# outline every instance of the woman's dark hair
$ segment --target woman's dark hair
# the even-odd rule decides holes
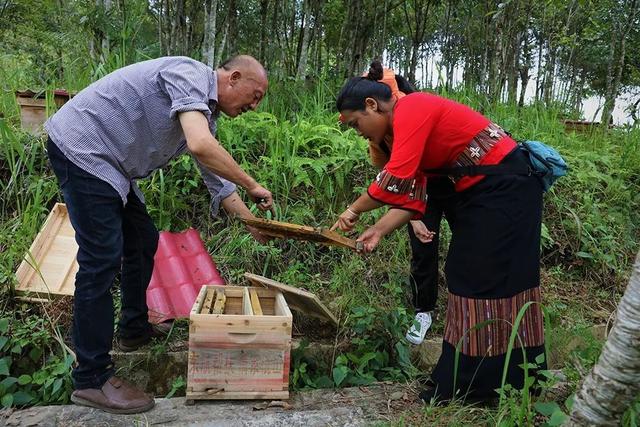
[[[390,101],[392,94],[391,89],[385,84],[378,81],[382,79],[384,71],[381,62],[376,60],[371,63],[367,76],[363,77],[353,77],[344,85],[337,98],[336,105],[338,111],[347,110],[361,110],[365,109],[365,98],[373,98],[380,101]],[[396,75],[395,79],[398,85],[399,90],[406,94],[415,92],[414,87],[402,76]]]

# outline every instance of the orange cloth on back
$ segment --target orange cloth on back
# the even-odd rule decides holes
[[[381,144],[385,144],[387,148],[387,152],[379,145],[373,142],[368,141],[368,146],[370,159],[372,164],[378,169],[382,169],[390,159],[390,155],[386,153],[391,153],[392,141],[390,138],[386,138]]]
[[[379,82],[388,86],[391,90],[392,94],[392,98],[396,101],[407,95],[405,93],[399,90],[397,82],[395,78],[395,72],[391,69],[385,68],[383,72],[383,78]],[[381,147],[374,143],[369,142],[369,153],[372,164],[381,170],[389,160],[389,156]],[[388,152],[391,152],[392,140],[385,139],[384,143],[388,149]],[[366,78],[367,73],[362,75]]]
[[[407,95],[399,89],[397,83],[395,79],[395,72],[391,69],[386,69],[386,67],[383,71],[383,76],[381,80],[377,81],[388,86],[391,90],[392,94],[392,98],[396,101]],[[339,121],[341,122],[345,121],[341,113],[339,116]],[[367,77],[369,73],[364,73],[361,77]]]
[[[398,100],[406,95],[405,93],[399,90],[397,83],[395,79],[395,72],[391,69],[385,68],[383,71],[383,76],[381,80],[377,81],[386,85],[391,89],[392,93],[392,98],[397,101]],[[363,76],[367,77],[367,72]]]

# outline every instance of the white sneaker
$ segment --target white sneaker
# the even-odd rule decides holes
[[[416,314],[415,319],[409,330],[406,335],[406,339],[411,343],[415,345],[419,345],[423,342],[427,332],[430,327],[432,323],[432,319],[431,312],[421,312]]]

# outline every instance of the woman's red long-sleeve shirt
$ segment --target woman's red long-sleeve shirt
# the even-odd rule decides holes
[[[426,183],[428,175],[427,169],[447,168],[472,164],[487,165],[497,164],[516,147],[515,141],[483,115],[462,104],[428,93],[416,92],[403,97],[395,103],[393,115],[393,142],[390,159],[368,189],[368,194],[374,199],[395,207],[411,210],[417,213],[416,218],[424,214],[426,207]],[[480,175],[463,177],[455,183],[456,191],[462,191],[472,186],[485,177]]]

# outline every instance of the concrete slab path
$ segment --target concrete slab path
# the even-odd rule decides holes
[[[393,415],[404,411],[414,406],[419,412],[421,405],[416,398],[415,391],[411,385],[393,384],[377,384],[369,387],[357,387],[334,390],[316,390],[293,393],[291,398],[286,402],[250,401],[196,401],[195,405],[186,405],[184,397],[165,399],[156,399],[156,406],[148,413],[131,415],[116,415],[90,408],[73,405],[43,406],[1,413],[0,425],[7,426],[71,427],[76,426],[257,426],[265,427],[276,426],[305,426],[368,426],[393,421],[397,417]]]

